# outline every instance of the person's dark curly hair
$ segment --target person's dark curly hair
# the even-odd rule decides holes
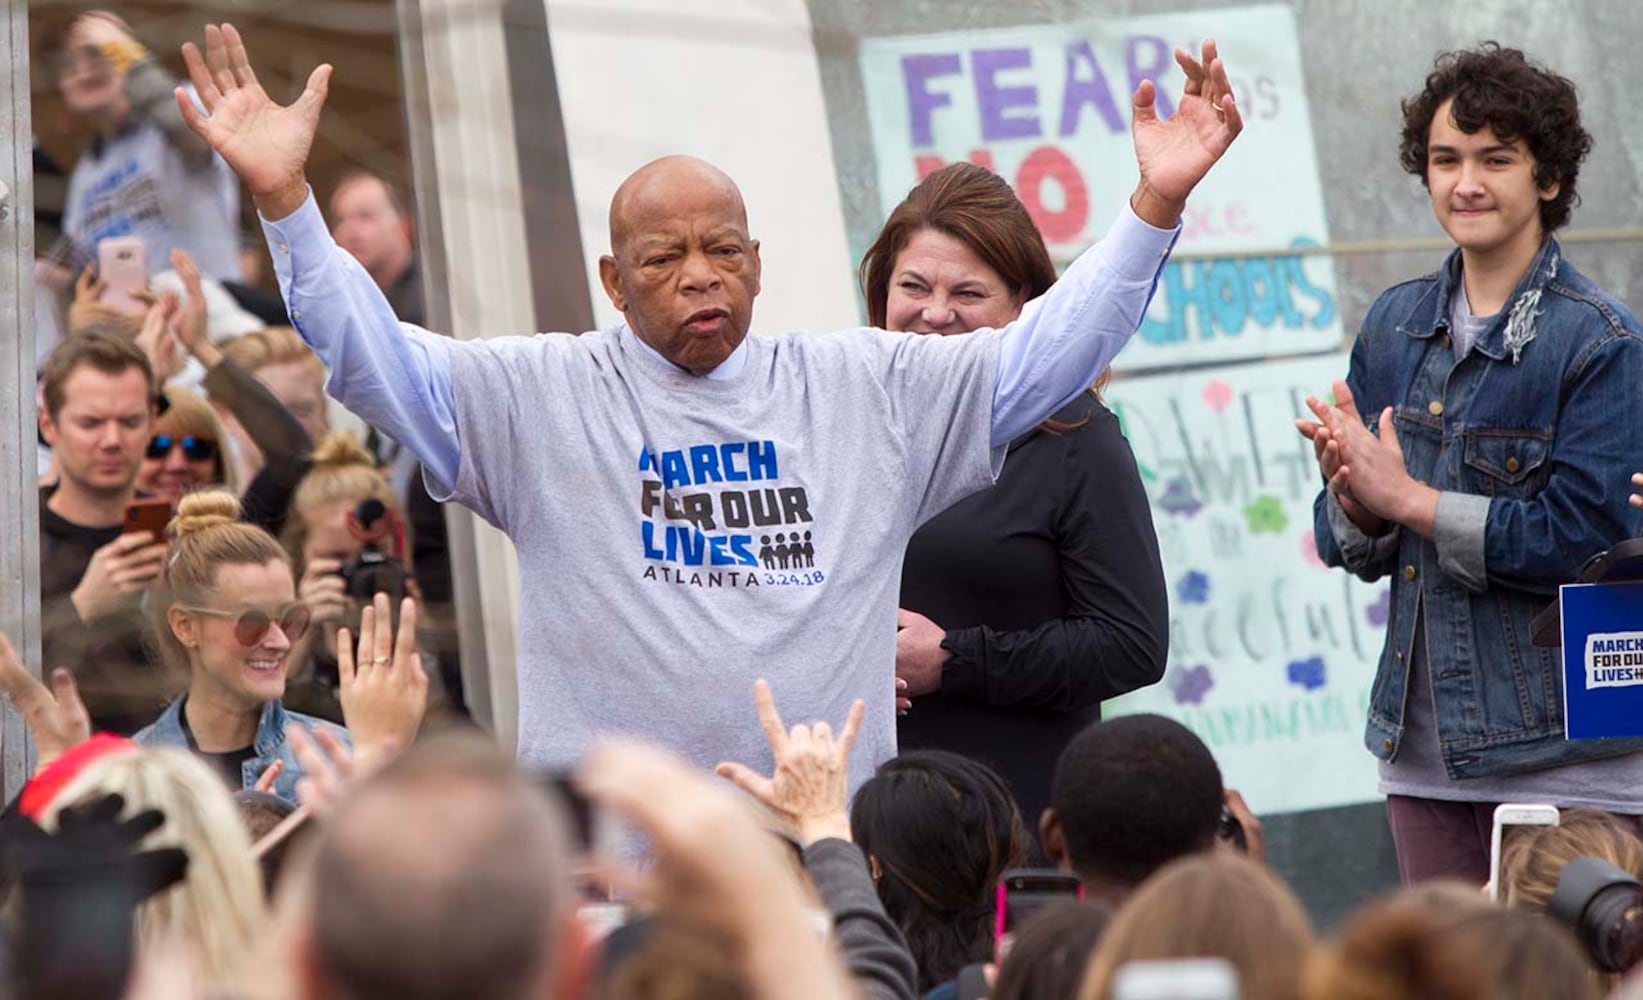
[[[1581,126],[1577,91],[1571,81],[1531,62],[1522,51],[1487,42],[1475,50],[1452,51],[1440,55],[1420,94],[1402,102],[1403,124],[1399,159],[1405,170],[1427,182],[1428,146],[1431,124],[1441,104],[1453,97],[1450,114],[1457,128],[1469,134],[1487,127],[1505,143],[1521,138],[1534,158],[1534,179],[1542,190],[1558,184],[1558,195],[1539,204],[1542,229],[1549,234],[1567,223],[1573,206],[1579,202],[1575,187],[1580,164],[1592,147],[1592,136]]]

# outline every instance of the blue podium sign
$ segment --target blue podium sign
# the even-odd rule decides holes
[[[1643,736],[1643,582],[1637,583],[1563,585],[1560,590],[1566,733],[1569,739]]]

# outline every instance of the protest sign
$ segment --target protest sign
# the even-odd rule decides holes
[[[1314,543],[1312,510],[1321,482],[1310,444],[1292,427],[1307,393],[1320,394],[1347,369],[1347,356],[1338,355],[1223,368],[1217,371],[1123,379],[1110,386],[1107,400],[1123,422],[1151,499],[1171,603],[1170,657],[1163,683],[1108,703],[1109,713],[1156,712],[1178,719],[1199,734],[1214,752],[1227,781],[1268,813],[1323,808],[1375,799],[1376,765],[1362,743],[1368,697],[1390,610],[1389,583],[1366,584],[1321,562]]]
[[[1136,187],[1137,173],[1130,128],[1131,94],[1143,78],[1156,81],[1160,116],[1172,113],[1185,80],[1171,55],[1177,46],[1197,54],[1203,37],[1212,31],[1223,53],[1247,129],[1190,198],[1176,253],[1213,256],[1168,263],[1146,321],[1116,367],[1129,370],[1339,348],[1342,332],[1331,260],[1283,252],[1329,243],[1293,11],[1285,4],[1248,7],[863,41],[860,58],[885,216],[921,177],[946,163],[967,159],[996,171],[1013,185],[1056,256],[1066,261],[1100,237]]]

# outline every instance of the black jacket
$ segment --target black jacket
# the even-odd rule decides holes
[[[967,498],[921,526],[909,543],[902,578],[901,605],[928,617],[947,631],[943,646],[951,652],[938,693],[916,700],[910,713],[898,721],[900,749],[945,749],[983,761],[998,770],[1013,788],[1030,830],[1047,804],[1055,760],[1070,738],[1100,715],[1101,701],[1159,681],[1164,672],[1168,640],[1167,594],[1148,498],[1131,450],[1114,413],[1086,394],[1057,413],[1053,419],[1070,430],[1035,429],[1013,443],[995,487]]]
[[[56,486],[44,486],[39,493],[40,598],[42,663],[46,672],[61,666],[71,669],[95,729],[128,735],[152,722],[181,686],[179,679],[168,676],[156,660],[140,600],[134,597],[110,614],[90,622],[82,622],[71,600],[95,551],[120,537],[122,527],[88,528],[66,520],[48,506]]]

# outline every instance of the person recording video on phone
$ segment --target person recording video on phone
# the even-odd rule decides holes
[[[49,667],[66,666],[74,672],[96,728],[128,735],[151,721],[164,705],[170,685],[146,657],[139,598],[161,573],[168,548],[162,537],[164,519],[137,525],[139,530],[127,531],[128,510],[139,497],[135,484],[152,436],[155,381],[148,357],[128,339],[94,332],[69,339],[54,349],[41,371],[39,429],[53,451],[58,477],[40,491],[40,576],[43,662]]]
[[[1104,239],[1005,329],[958,338],[908,337],[860,328],[829,336],[749,337],[762,266],[740,189],[723,171],[693,156],[667,156],[639,168],[613,194],[609,253],[598,262],[602,283],[622,325],[586,335],[456,340],[400,323],[367,272],[332,239],[304,174],[332,69],[320,66],[291,106],[276,105],[257,81],[243,40],[232,25],[207,25],[204,51],[189,43],[183,53],[205,111],[179,90],[179,111],[251,188],[294,325],[331,367],[330,393],[421,458],[436,499],[456,499],[508,534],[518,549],[521,577],[518,742],[521,759],[547,769],[571,765],[597,733],[624,732],[662,740],[700,762],[763,759],[769,750],[741,731],[738,694],[759,672],[779,665],[794,704],[808,716],[838,717],[857,696],[877,702],[860,734],[864,758],[875,765],[893,755],[896,584],[907,539],[921,522],[993,481],[1009,442],[1084,392],[1135,332],[1175,238],[1187,198],[1243,128],[1213,42],[1197,57],[1177,52],[1186,85],[1169,118],[1160,117],[1155,84],[1143,81],[1133,96],[1134,142],[1141,182]]]
[[[68,112],[91,128],[92,135],[70,173],[62,220],[63,239],[47,256],[46,282],[61,293],[93,258],[99,241],[107,237],[138,236],[150,266],[161,269],[175,247],[191,252],[211,279],[238,282],[239,187],[232,173],[206,143],[189,130],[171,97],[176,81],[119,16],[106,11],[89,11],[57,24],[48,24],[41,33],[40,54]]]

